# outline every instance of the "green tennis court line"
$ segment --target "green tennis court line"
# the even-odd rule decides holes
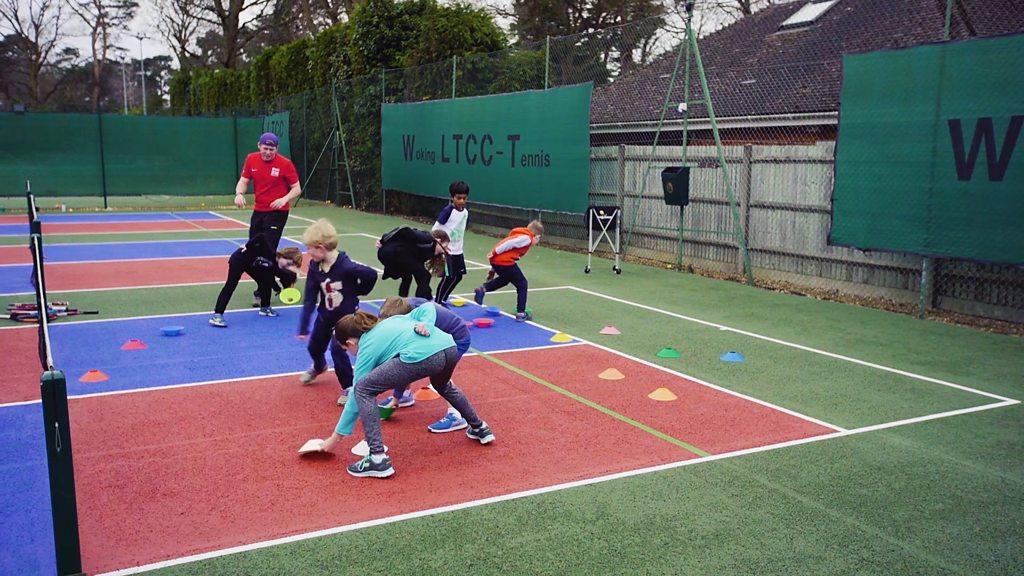
[[[649,426],[558,386],[542,378],[490,355],[473,348],[469,349],[481,357],[546,387],[553,391],[590,407],[604,414],[642,430],[662,440],[687,450],[703,458],[712,455],[689,443],[666,434]]]

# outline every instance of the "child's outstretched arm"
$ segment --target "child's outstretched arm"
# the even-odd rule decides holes
[[[365,342],[365,346],[361,345],[356,358],[356,364],[354,368],[353,384],[352,388],[353,392],[360,381],[379,364],[377,347],[370,342]],[[359,417],[358,406],[354,395],[350,394],[350,398],[346,403],[335,429],[335,434],[346,435],[351,435]]]

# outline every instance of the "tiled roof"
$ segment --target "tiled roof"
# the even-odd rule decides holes
[[[779,32],[779,25],[808,2],[800,1],[772,6],[740,20],[700,40],[700,49],[717,117],[757,116],[838,111],[842,54],[907,47],[942,40],[946,0],[841,0],[809,27]],[[659,117],[677,52],[673,50],[645,68],[616,79],[613,83],[595,87],[591,112],[592,124],[656,121]],[[950,35],[955,39],[1024,31],[1024,0],[957,0]],[[690,118],[707,117],[704,105],[693,101],[703,98],[695,68],[691,72]],[[682,63],[667,118],[678,118],[674,105],[683,100]]]

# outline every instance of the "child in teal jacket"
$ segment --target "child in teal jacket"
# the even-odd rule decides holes
[[[343,317],[335,326],[335,339],[356,356],[353,383],[355,402],[348,402],[331,437],[324,442],[322,450],[330,452],[344,435],[352,435],[357,417],[362,423],[370,454],[347,468],[348,472],[354,476],[387,477],[394,473],[391,460],[385,453],[376,398],[381,393],[427,377],[436,391],[458,410],[470,425],[466,436],[483,444],[493,442],[494,436],[487,424],[481,420],[467,398],[450,380],[458,360],[456,345],[451,336],[435,327],[436,311],[433,303],[427,302],[406,315],[400,315],[381,320],[371,314],[361,311]]]

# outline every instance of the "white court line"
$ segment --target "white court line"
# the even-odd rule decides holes
[[[303,217],[296,214],[290,214],[290,217],[293,218],[306,221],[310,223],[314,223],[317,221],[316,220],[308,218]]]
[[[125,320],[142,320],[175,317],[179,317],[209,315],[213,313],[211,308],[211,311],[193,312],[182,312],[153,315],[149,315],[125,317],[101,318],[62,323],[57,323],[51,324],[51,327],[59,325],[100,323],[109,322],[115,322]],[[25,329],[38,329],[37,324],[27,324],[19,326],[0,326],[0,330]],[[233,312],[246,312],[259,313],[257,308],[248,307],[226,310],[225,314]],[[276,309],[300,308],[302,305],[282,305],[274,307]],[[255,282],[251,280],[243,280],[243,282]],[[222,282],[213,282],[213,284],[222,284]],[[167,285],[173,287],[178,285]],[[154,286],[149,286],[145,288],[151,288]]]
[[[198,230],[208,232],[210,231],[190,221],[183,218],[172,212],[172,216],[183,222],[190,224]],[[244,246],[244,244],[241,240],[231,239],[215,239],[218,240],[225,240],[233,244],[238,247]],[[220,217],[220,219],[225,220],[225,218],[218,214],[214,214],[211,212],[207,212]]]
[[[1017,400],[991,404],[848,430],[714,455],[679,461],[533,489],[456,504],[346,525],[249,544],[108,572],[97,576],[122,576],[210,559],[331,535],[467,509],[621,479],[681,468],[686,466],[726,459],[865,433],[1017,404]]]
[[[654,312],[731,332],[833,358],[919,380],[941,385],[1005,402],[1016,402],[1016,400],[946,381],[870,362],[775,338],[683,315],[574,286],[567,286],[568,289],[618,302]]]
[[[201,316],[213,314],[212,310],[203,312],[179,312],[168,314],[147,315],[139,316],[123,316],[115,318],[96,318],[88,320],[78,320],[74,322],[55,323],[51,326],[57,326],[71,324],[94,324],[100,322],[119,322],[123,320],[149,320],[155,318],[170,318],[180,316]],[[168,284],[161,286],[134,286],[131,288],[169,288],[177,286],[204,286],[208,284],[224,284],[219,282],[199,282],[192,284]],[[39,330],[38,326],[34,324],[21,324],[14,326],[0,326],[0,330]],[[224,314],[235,312],[250,312],[255,313],[259,312],[253,307],[243,307],[225,311]],[[531,288],[532,291],[541,292],[548,290],[564,290],[568,286],[554,286],[547,288]],[[511,289],[497,290],[486,294],[514,294],[515,290]],[[302,304],[272,306],[280,310],[302,307]],[[375,298],[370,300],[359,300],[360,303],[384,302],[384,298]],[[472,294],[452,294],[472,302]],[[81,292],[99,290],[114,290],[114,288],[91,288],[87,290],[77,290]],[[253,280],[247,279],[240,282],[254,282]],[[55,294],[61,294],[66,292],[54,291]]]

